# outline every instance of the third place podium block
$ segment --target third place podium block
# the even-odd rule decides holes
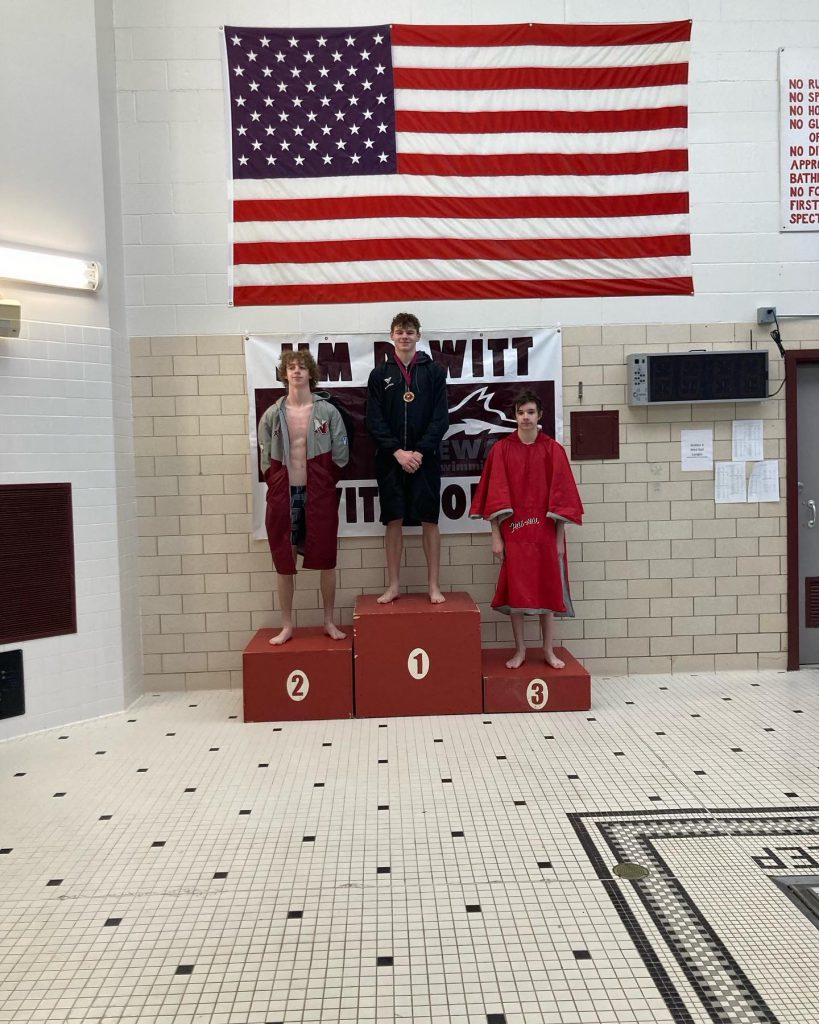
[[[297,628],[292,639],[280,646],[271,645],[268,640],[279,631],[274,629],[260,629],[243,651],[243,671],[244,721],[249,722],[332,719],[353,717],[352,642],[349,634],[345,640],[334,641],[327,636],[321,627]]]
[[[526,661],[518,669],[508,669],[504,663],[514,654],[513,649],[484,649],[483,654],[484,712],[539,712],[588,710],[591,705],[591,678],[589,673],[565,648],[557,647],[554,652],[565,662],[565,669],[553,669],[545,663],[541,648],[529,648]]]
[[[378,605],[375,595],[364,595],[357,598],[354,617],[355,711],[357,717],[411,716],[446,714],[473,714],[482,712],[482,689],[480,635],[480,611],[468,593],[447,593],[444,604],[433,605],[426,594],[403,595],[388,605]]]

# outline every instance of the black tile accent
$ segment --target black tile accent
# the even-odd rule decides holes
[[[628,706],[633,705],[636,703],[633,701],[625,701],[625,704]]]
[[[577,780],[579,779],[579,775],[575,774],[569,774],[568,773],[567,778],[571,780]]]
[[[269,763],[258,763],[257,767],[262,768],[267,768],[269,767]]]
[[[174,736],[177,734],[174,732],[169,732],[165,734],[167,738],[168,737]]]
[[[376,808],[380,811],[385,810],[389,810],[389,804],[379,804]]]
[[[153,847],[160,848],[158,847],[163,847],[166,845],[166,841],[155,841],[150,845]]]
[[[622,757],[626,754],[622,751],[617,751],[613,752],[615,757]]]
[[[654,733],[656,734],[654,735],[660,736],[664,736],[667,734],[663,731],[658,731]]]
[[[11,853],[13,849],[14,848],[0,848],[0,855],[6,855]]]
[[[60,886],[64,879],[51,879],[45,884],[52,887]]]
[[[668,687],[666,686],[662,686],[658,688],[660,691],[664,691],[668,690]]]
[[[467,904],[466,909],[467,913],[481,913],[481,904]]]
[[[180,965],[176,968],[175,975],[189,975],[193,973],[194,965]]]
[[[189,704],[188,707],[190,708],[194,707],[198,707],[198,704]]]
[[[183,791],[186,793],[191,793],[196,792],[196,788],[194,787],[188,787]]]
[[[55,792],[52,797],[59,798],[64,797],[67,793],[63,791],[59,792]]]
[[[732,701],[733,698],[729,697],[722,697],[721,699],[724,701]]]
[[[554,740],[556,736],[552,735],[544,735],[544,739],[549,740]]]
[[[220,750],[220,748],[218,747],[211,747],[210,749],[209,747],[209,752],[215,752]]]
[[[515,806],[523,806],[527,803],[526,802],[525,800],[515,800],[514,803]]]
[[[325,783],[321,782],[317,782],[315,783],[314,784],[314,788],[323,788],[325,787]]]
[[[798,798],[798,793],[794,792],[790,791],[792,792],[785,792],[785,796],[789,798]]]
[[[137,720],[135,719],[128,719],[127,722],[129,724],[137,722]]]
[[[123,918],[115,917],[109,917],[104,923],[104,927],[113,927],[118,926],[121,922]]]
[[[691,713],[690,717],[694,718],[698,718],[703,717],[698,713]]]
[[[282,731],[282,727],[274,727],[272,731],[275,732],[280,732]],[[233,717],[237,717],[235,716],[230,716]]]
[[[693,774],[697,776],[703,776],[707,774],[704,770],[694,770]]]
[[[70,737],[67,735],[62,735],[57,738],[60,740],[66,740]]]
[[[390,874],[392,869],[388,866],[377,866],[377,874]]]
[[[315,842],[315,835],[306,835],[304,836],[303,837],[303,842]]]
[[[441,780],[442,783],[452,783],[452,778],[450,777],[442,777]]]
[[[104,821],[111,820],[113,816],[109,814],[105,814],[100,816],[98,820]]]
[[[580,960],[592,960],[591,954],[588,950],[582,949],[580,950],[572,950],[575,959]]]
[[[382,758],[384,759],[378,759],[378,764],[385,764],[389,763],[387,758]]]
[[[587,720],[589,722],[595,722],[597,721],[596,717],[587,717],[586,721]]]
[[[805,712],[802,710],[798,709],[794,709],[793,712],[795,714],[802,714]]]
[[[648,797],[649,801],[656,802],[661,802],[662,798],[656,795],[652,795]]]
[[[742,752],[743,750],[743,748],[730,748],[731,750],[731,752]]]
[[[95,755],[97,755],[97,756],[106,754],[106,751],[104,750],[97,750],[99,751],[95,751]]]
[[[144,773],[148,772],[149,769],[147,768],[139,768],[141,769],[137,769],[137,773]]]
[[[379,966],[393,966],[393,956],[377,956],[376,965]]]
[[[333,743],[329,742],[323,742],[322,745],[322,747],[331,747]]]
[[[464,836],[464,832],[461,830],[455,830],[451,832],[451,836],[455,838],[465,837]]]
[[[773,732],[776,730],[772,727],[765,727],[763,730],[763,731],[768,732]]]
[[[496,759],[499,760],[507,760],[507,759],[506,755],[496,755]]]
[[[505,1014],[501,1013],[491,1013],[487,1015],[486,1020],[487,1024],[506,1024],[506,1019]]]
[[[240,809],[239,814],[240,815],[250,815],[251,813],[251,809]]]
[[[389,724],[385,723],[381,723],[377,726],[380,728],[387,728]]]
[[[290,910],[287,915],[288,919],[301,919],[303,916],[303,911],[299,910]]]
[[[228,871],[218,871],[213,874],[213,879],[224,879],[228,877]]]
[[[227,717],[230,719],[228,720],[234,720],[238,718],[238,716],[236,715],[231,715]]]
[[[537,864],[538,868],[543,869],[552,869],[552,862],[547,860],[544,861],[538,861]]]
[[[751,683],[750,686],[754,687],[758,687],[762,684],[756,683]]]
[[[14,777],[22,777],[26,775],[28,773],[24,772],[16,772],[18,773],[14,773]]]

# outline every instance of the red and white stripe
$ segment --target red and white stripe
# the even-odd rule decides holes
[[[392,26],[395,83],[398,175],[234,181],[234,304],[244,305],[454,299],[691,294],[686,142],[689,21],[650,25]]]

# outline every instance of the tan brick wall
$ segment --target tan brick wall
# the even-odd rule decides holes
[[[680,467],[680,430],[713,428],[715,460],[731,459],[731,422],[736,418],[763,418],[765,458],[779,458],[784,495],[784,391],[765,403],[631,408],[626,403],[626,357],[630,352],[749,347],[749,332],[771,351],[772,391],[782,379],[783,365],[763,328],[739,324],[563,328],[565,445],[570,446],[570,413],[574,408],[620,410],[620,460],[575,463],[574,470],[587,511],[583,527],[569,527],[570,572],[577,619],[558,622],[557,636],[596,674],[784,667],[786,645],[785,504],[716,505],[713,499],[713,473],[683,473]],[[241,653],[255,629],[276,624],[275,576],[266,543],[251,539],[251,461],[248,449],[242,337],[134,338],[131,347],[146,689],[168,689],[241,686]],[[494,646],[512,641],[509,620],[489,609],[497,571],[491,560],[488,535],[443,535],[441,586],[468,590],[483,609],[483,642]],[[340,540],[337,605],[342,623],[350,624],[356,596],[385,587],[385,566],[381,537]],[[321,624],[317,573],[304,572],[296,577],[296,625]],[[425,572],[419,537],[408,539],[402,580],[411,589],[424,590]],[[819,325],[799,327],[805,345],[817,345]],[[527,637],[536,640],[536,623],[529,623]]]

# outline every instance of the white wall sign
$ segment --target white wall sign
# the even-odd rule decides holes
[[[780,138],[781,160],[780,187],[781,231],[819,231],[819,50],[781,48],[780,53]]]

